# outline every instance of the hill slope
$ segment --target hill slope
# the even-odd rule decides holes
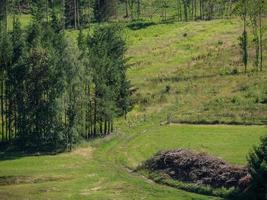
[[[165,114],[174,122],[201,123],[226,123],[249,124],[263,124],[267,122],[267,70],[265,64],[263,72],[254,72],[253,63],[253,46],[250,47],[250,72],[245,74],[241,61],[238,38],[242,30],[241,22],[237,20],[230,21],[218,20],[218,21],[166,24],[153,26],[137,31],[130,31],[128,40],[130,48],[128,54],[134,67],[129,71],[129,76],[137,90],[134,98],[137,103],[136,112],[149,114],[164,108],[168,107],[169,111]],[[263,51],[267,50],[266,44]],[[267,55],[263,54],[266,60]]]

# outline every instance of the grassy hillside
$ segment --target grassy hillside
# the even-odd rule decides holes
[[[248,74],[244,74],[244,68],[241,62],[238,38],[242,30],[240,21],[236,20],[230,21],[219,20],[217,21],[167,24],[162,24],[135,31],[130,31],[128,39],[129,47],[128,56],[132,58],[131,62],[133,66],[129,72],[129,76],[134,86],[138,89],[135,95],[135,101],[138,103],[135,109],[136,113],[148,114],[156,112],[164,108],[168,107],[170,111],[166,114],[173,122],[204,123],[229,123],[252,124],[263,124],[267,122],[267,75],[266,64],[262,73],[254,72],[253,63],[253,48],[251,45],[250,60],[250,68]],[[267,50],[266,44],[263,49]],[[267,55],[263,54],[266,60]]]
[[[253,68],[250,64],[249,74],[245,74],[240,60],[237,38],[241,32],[241,25],[238,20],[229,21],[217,20],[219,21],[161,24],[154,24],[138,30],[126,29],[128,48],[128,55],[132,65],[128,75],[136,91],[134,95],[135,107],[126,120],[121,119],[116,122],[116,133],[106,138],[101,138],[89,143],[83,144],[71,153],[64,153],[56,155],[44,155],[0,154],[0,199],[72,199],[126,200],[131,199],[162,200],[207,200],[220,198],[199,195],[156,184],[142,176],[131,171],[159,150],[184,147],[201,151],[220,157],[234,164],[245,164],[248,151],[259,142],[259,137],[265,134],[266,130],[265,126],[195,125],[160,125],[161,122],[168,120],[173,122],[232,123],[245,123],[260,124],[265,123],[267,114],[266,100],[267,96],[267,74],[266,65],[263,72],[252,72]],[[71,31],[70,36],[75,37],[76,33]]]

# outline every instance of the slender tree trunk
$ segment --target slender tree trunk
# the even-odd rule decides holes
[[[7,28],[8,24],[8,0],[4,0],[4,7],[5,5],[4,10],[4,23],[5,31],[7,31],[8,26]]]
[[[102,125],[102,120],[100,120],[99,125],[99,130],[101,136],[103,134]]]
[[[12,104],[12,101],[10,95],[10,86],[8,89],[9,96],[8,101],[8,129],[9,141],[11,141],[11,136],[12,138],[11,133],[11,128],[12,118],[11,120],[12,112],[11,108]]]
[[[77,2],[76,9],[77,7],[77,25],[79,29],[80,27],[80,0],[75,1]]]
[[[73,0],[74,10],[74,28],[77,29],[77,0]]]
[[[17,104],[15,99],[14,104],[14,136],[16,139],[17,135]]]
[[[128,18],[129,17],[128,4],[128,0],[125,0],[125,18]]]
[[[177,19],[179,22],[179,0],[176,0],[176,5],[177,9],[176,7],[177,11]]]
[[[259,27],[260,31],[259,38],[260,54],[260,71],[264,70],[263,69],[263,40],[262,25],[262,13],[264,2],[264,0],[262,0],[260,7],[259,20]]]
[[[6,139],[8,142],[8,112],[9,114],[8,107],[8,85],[6,80],[5,85],[5,125]]]
[[[1,127],[2,135],[2,139],[4,142],[4,72],[2,69],[1,76],[2,76],[1,79]]]
[[[111,131],[112,133],[114,129],[113,124],[113,119],[111,119]]]
[[[94,136],[96,136],[96,132],[97,118],[97,112],[96,114],[97,110],[97,106],[96,95],[95,93],[94,102]]]
[[[107,130],[108,128],[107,133],[110,134],[110,120],[108,120],[107,125]]]
[[[139,20],[141,13],[141,0],[137,0],[137,17]]]
[[[200,19],[203,20],[203,0],[200,0],[200,8],[199,6],[200,12]]]
[[[107,120],[105,120],[104,125],[104,134],[107,135]]]
[[[62,0],[61,2],[62,6],[61,4],[62,8],[62,14],[61,19],[62,17],[61,21],[62,19],[62,30],[66,29],[65,28],[65,0]]]
[[[247,70],[247,0],[244,0],[244,17],[243,21],[244,25],[244,34],[243,36],[245,41],[244,48],[244,59],[245,71],[246,74]]]
[[[187,5],[184,0],[184,15],[185,21],[188,21],[188,12]]]
[[[49,5],[47,4],[49,4],[48,0],[46,0],[46,18],[48,23],[49,19],[49,13],[48,15],[49,9]]]

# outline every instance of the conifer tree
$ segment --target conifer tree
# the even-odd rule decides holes
[[[249,166],[249,170],[252,177],[252,183],[251,185],[244,195],[244,199],[255,200],[266,200],[267,194],[267,138],[266,136],[262,138],[261,137],[261,142],[259,146],[258,147],[254,147],[254,150],[250,153],[248,158]]]

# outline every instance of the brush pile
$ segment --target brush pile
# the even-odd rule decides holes
[[[147,170],[159,172],[170,178],[178,180],[183,182],[200,184],[204,185],[208,185],[215,188],[225,187],[226,188],[238,188],[242,190],[246,189],[249,185],[251,181],[251,177],[248,171],[247,167],[243,167],[231,165],[222,160],[212,156],[206,154],[200,153],[196,153],[192,151],[184,149],[177,149],[177,150],[161,152],[157,153],[153,158],[145,162],[143,166]]]

